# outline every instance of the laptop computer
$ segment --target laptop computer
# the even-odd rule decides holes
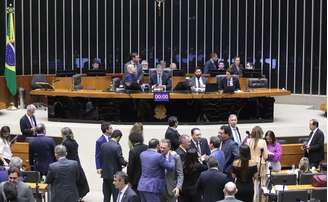
[[[205,91],[206,92],[217,92],[218,90],[218,84],[214,83],[214,84],[211,83],[209,84],[210,83],[206,84]]]

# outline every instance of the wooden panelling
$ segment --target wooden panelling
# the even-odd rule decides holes
[[[30,170],[29,157],[29,144],[25,142],[16,142],[16,143],[11,145],[11,151],[12,149],[13,156],[17,156],[20,157],[23,161],[23,168],[26,170]]]

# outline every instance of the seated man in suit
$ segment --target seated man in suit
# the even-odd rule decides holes
[[[114,179],[113,183],[115,187],[119,192],[116,202],[138,202],[140,201],[137,195],[134,191],[128,184],[128,178],[127,174],[121,171],[119,171],[114,175]]]
[[[232,72],[231,69],[228,69],[226,72],[226,77],[224,78],[219,82],[218,87],[220,93],[227,92],[232,92],[236,91],[240,89],[239,79],[232,76]]]
[[[218,70],[225,70],[225,64],[223,60],[220,60],[218,63]]]
[[[20,128],[23,136],[24,135],[25,137],[30,136],[34,136],[35,134],[35,130],[37,125],[35,116],[34,115],[36,108],[33,104],[27,106],[27,112],[20,120]]]
[[[156,89],[165,91],[166,90],[170,90],[172,85],[171,77],[172,76],[167,73],[165,73],[162,65],[160,64],[159,63],[156,67],[156,73],[151,75],[150,76],[150,84],[153,90],[155,90]]]
[[[231,74],[236,75],[241,75],[242,73],[243,68],[240,62],[240,57],[236,56],[234,59],[234,63],[232,64],[230,68],[231,68]]]
[[[207,78],[202,76],[202,70],[200,68],[196,68],[194,74],[194,75],[191,79],[192,86],[191,89],[193,92],[205,92],[205,88],[208,80],[207,79]]]
[[[134,65],[132,64],[127,64],[127,71],[124,75],[124,81],[125,89],[130,90],[140,90],[140,85],[138,83],[138,79],[136,75],[136,69]]]
[[[217,61],[218,63],[218,58],[217,53],[213,52],[210,55],[210,59],[205,63],[204,68],[204,73],[207,74],[212,70],[217,70],[218,68]]]

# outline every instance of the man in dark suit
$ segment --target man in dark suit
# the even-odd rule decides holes
[[[166,156],[167,157],[167,159],[170,154],[171,153],[175,161],[175,169],[171,171],[170,170],[166,170],[165,175],[166,188],[164,192],[162,193],[161,197],[161,201],[164,202],[176,202],[178,196],[179,196],[182,189],[183,182],[184,178],[183,171],[183,167],[180,156],[174,152],[170,152],[171,148],[170,140],[166,139],[163,140],[161,140],[160,145],[160,149],[162,154]]]
[[[178,131],[177,130],[178,125],[178,121],[177,117],[173,116],[172,116],[168,118],[168,122],[169,126],[166,131],[165,135],[165,139],[169,139],[171,143],[172,150],[175,151],[179,146],[179,141],[180,135]]]
[[[194,92],[205,92],[206,85],[208,81],[208,79],[207,78],[202,76],[202,70],[200,68],[196,68],[194,74],[194,75],[191,79],[192,87],[191,85],[191,90]]]
[[[210,156],[214,157],[218,162],[218,168],[220,172],[223,172],[223,170],[225,166],[225,157],[223,151],[222,151],[219,149],[221,141],[220,140],[217,136],[211,136],[210,139],[209,146],[211,150],[211,152]]]
[[[242,73],[242,69],[243,69],[241,64],[240,62],[240,58],[241,57],[237,56],[234,58],[234,62],[231,66],[232,75],[241,75]]]
[[[202,201],[205,202],[215,202],[224,198],[223,188],[228,180],[227,176],[220,171],[218,169],[218,161],[213,157],[209,157],[207,164],[209,169],[201,173],[199,179],[197,183],[197,188],[198,192],[202,195]]]
[[[20,172],[19,168],[15,167],[10,167],[8,171],[8,181],[1,182],[0,187],[0,191],[1,195],[0,200],[0,202],[5,191],[4,190],[5,186],[6,188],[6,183],[9,183],[14,185],[14,191],[16,194],[16,200],[2,200],[4,201],[31,202],[35,202],[32,191],[29,186],[20,180]]]
[[[179,147],[175,150],[178,155],[180,156],[182,163],[183,164],[184,164],[187,152],[187,151],[190,147],[191,143],[190,137],[187,135],[181,135],[180,138],[180,143]]]
[[[305,152],[305,156],[309,158],[310,166],[311,167],[318,167],[319,163],[324,159],[324,133],[318,128],[319,126],[319,124],[317,120],[313,119],[311,119],[309,125],[311,132],[309,136],[309,141],[305,144],[303,148]]]
[[[33,171],[39,171],[41,175],[47,175],[49,165],[55,161],[54,151],[55,145],[55,141],[51,138],[46,136],[46,129],[43,123],[37,125],[36,130],[36,137],[27,137],[26,140],[29,144],[29,161]]]
[[[207,139],[201,137],[201,132],[199,128],[193,128],[191,131],[191,146],[189,147],[196,149],[200,157],[201,155],[203,159],[204,158],[205,158],[211,154]]]
[[[172,85],[171,76],[171,75],[165,72],[162,65],[158,64],[156,67],[156,72],[150,75],[150,84],[152,88],[152,89],[161,88],[165,90],[170,90]]]
[[[107,142],[110,140],[112,132],[112,127],[110,123],[108,122],[103,122],[101,125],[102,135],[97,139],[96,144],[95,158],[97,173],[100,174],[101,174],[101,170],[102,164],[101,159],[101,148],[102,144]]]
[[[48,172],[46,179],[46,183],[51,185],[51,202],[78,201],[79,199],[79,194],[77,185],[79,177],[80,172],[78,162],[74,160],[70,160],[66,159],[67,152],[65,146],[61,145],[57,145],[55,148],[55,154],[57,162],[50,164]]]
[[[23,136],[24,135],[25,137],[30,136],[34,136],[35,134],[35,129],[37,125],[36,119],[34,115],[36,108],[33,104],[27,106],[27,112],[20,120],[20,128]]]
[[[138,188],[142,202],[160,202],[160,195],[165,189],[165,169],[171,171],[175,169],[175,161],[172,155],[170,153],[167,157],[159,153],[158,154],[159,146],[159,141],[156,139],[150,139],[148,147],[149,147],[146,151],[142,152],[140,156],[142,169],[142,173],[141,177],[139,181]]]
[[[231,131],[229,126],[224,126],[221,126],[218,133],[219,133],[219,137],[222,141],[220,149],[224,152],[225,160],[225,167],[223,170],[224,173],[229,174],[231,173],[232,165],[233,161],[239,158],[239,149],[238,145],[234,140],[233,142]]]
[[[242,142],[241,137],[239,130],[237,126],[238,118],[237,120],[237,115],[233,114],[230,114],[228,119],[228,123],[230,128],[232,132],[232,136],[234,141],[240,146]]]
[[[220,202],[243,202],[235,198],[235,194],[239,191],[238,190],[236,186],[233,182],[227,182],[225,186],[223,191],[225,196],[223,200],[217,201]]]
[[[122,135],[121,131],[117,130],[114,130],[109,141],[105,143],[101,146],[101,154],[102,158],[101,163],[102,161],[102,168],[101,166],[102,172],[101,176],[103,179],[103,188],[104,202],[109,202],[111,198],[112,193],[113,195],[113,201],[116,201],[118,193],[116,189],[113,189],[113,183],[114,175],[117,171],[121,171],[123,166],[127,166],[127,162],[124,160],[121,147],[119,144],[120,138],[121,140]]]
[[[232,76],[232,72],[229,68],[227,71],[226,69],[226,77],[225,77],[219,82],[218,87],[220,93],[229,91],[230,92],[236,91],[240,89],[239,79],[235,77]]]
[[[218,58],[217,53],[213,52],[210,55],[210,59],[205,63],[204,68],[204,73],[207,74],[212,70],[217,70],[218,68],[217,61],[218,63]]]
[[[140,63],[140,57],[138,53],[134,52],[132,54],[131,52],[130,58],[131,60],[125,64],[124,71],[125,74],[127,71],[127,65],[130,64],[134,65],[136,71],[133,73],[135,73],[136,81],[138,84],[141,84],[143,78],[143,74],[142,65]]]
[[[144,140],[142,134],[137,132],[131,132],[129,135],[129,139],[132,145],[133,146],[129,152],[129,156],[127,168],[127,172],[129,179],[129,183],[131,184],[131,188],[138,194],[138,193],[137,189],[141,174],[141,167],[140,154],[144,151],[148,149],[148,145],[143,144]]]
[[[115,187],[118,191],[119,192],[118,195],[117,200],[114,202],[138,202],[140,201],[137,195],[131,187],[129,187],[128,182],[128,178],[127,174],[121,171],[119,171],[114,175],[114,179],[113,183]]]

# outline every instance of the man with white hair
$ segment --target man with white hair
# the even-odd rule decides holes
[[[233,139],[236,143],[237,142],[239,146],[241,145],[242,141],[241,142],[241,137],[238,127],[237,128],[238,119],[236,114],[230,114],[228,119],[228,123],[232,133]]]
[[[217,201],[220,202],[243,202],[235,198],[235,194],[239,191],[238,190],[235,184],[236,183],[231,182],[227,182],[229,183],[226,183],[224,188],[223,190],[225,197],[223,200]]]
[[[79,201],[79,194],[77,185],[79,178],[79,166],[77,161],[71,160],[66,159],[67,152],[65,145],[57,145],[55,148],[55,154],[57,162],[50,164],[48,172],[46,179],[46,183],[51,185],[51,201],[55,202],[74,201]]]
[[[37,125],[35,116],[34,115],[36,108],[33,104],[31,104],[27,106],[27,112],[20,120],[20,128],[23,136],[24,135],[26,137],[31,136],[35,136],[35,132],[36,128]]]

